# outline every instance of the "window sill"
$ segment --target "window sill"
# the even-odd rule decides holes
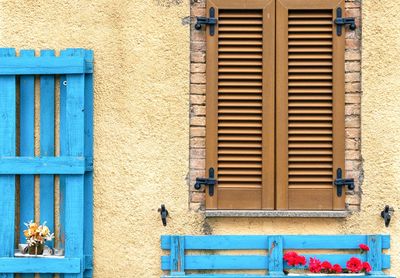
[[[210,218],[215,217],[238,217],[261,218],[269,218],[267,217],[276,218],[343,218],[347,217],[352,213],[349,211],[288,211],[283,211],[261,210],[205,210],[205,216]]]

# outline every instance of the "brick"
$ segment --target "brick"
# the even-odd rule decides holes
[[[195,169],[204,169],[205,167],[205,159],[201,159],[197,158],[198,159],[190,159],[190,168]]]
[[[191,149],[190,152],[190,159],[195,159],[199,158],[201,159],[205,159],[205,149]]]
[[[345,52],[345,60],[349,61],[360,60],[361,60],[361,56],[360,51],[359,51],[350,50]]]
[[[361,165],[361,161],[357,160],[346,160],[345,163],[345,169],[347,170],[354,171],[359,170]]]
[[[191,110],[193,114],[191,115],[198,116],[205,116],[206,114],[206,107],[204,106],[195,105],[194,107],[193,105]]]
[[[361,80],[361,74],[358,72],[349,72],[345,73],[345,81],[348,82],[360,82]]]
[[[345,103],[348,104],[360,104],[361,102],[361,95],[359,94],[347,94],[346,92],[345,97]]]
[[[192,116],[190,120],[190,124],[193,126],[205,126],[206,122],[206,121],[205,117],[201,116],[196,116],[198,117]]]
[[[205,105],[205,101],[206,101],[205,95],[191,95],[190,98],[190,103],[193,105]]]
[[[361,63],[358,61],[352,61],[350,62],[346,62],[345,65],[345,71],[348,72],[360,72],[361,70]]]
[[[356,38],[349,38],[345,40],[345,45],[346,49],[350,49],[354,50],[355,49],[359,49],[360,47],[360,40]]]
[[[357,104],[347,104],[349,105],[345,105],[345,115],[349,116],[352,115],[360,115],[361,110],[361,106]]]
[[[197,137],[195,138],[191,138],[190,140],[190,144],[191,148],[203,148],[204,150],[205,146],[205,138],[201,138]]]
[[[192,63],[191,66],[191,72],[194,73],[205,73],[206,71],[206,64],[204,63]]]
[[[195,212],[197,212],[201,210],[202,208],[202,204],[200,203],[192,203],[192,201],[189,205],[189,209]]]
[[[191,197],[191,201],[194,203],[204,203],[205,199],[205,193],[201,192],[192,192]]]
[[[358,116],[350,116],[345,118],[345,127],[348,128],[360,128],[361,123],[360,122],[360,117]]]
[[[359,150],[360,145],[360,141],[356,139],[347,139],[346,137],[345,142],[345,149],[348,150]]]
[[[192,52],[191,55],[191,62],[201,63],[205,63],[206,59],[205,59],[206,57],[204,52]]]
[[[204,95],[206,92],[206,85],[202,84],[191,84],[190,88],[191,90],[190,94],[191,92],[192,96],[193,94],[198,95]]]
[[[206,51],[206,43],[204,42],[196,42],[192,41],[191,44],[191,51],[197,52],[195,51],[204,52]]]
[[[351,92],[361,92],[361,83],[357,82],[355,83],[346,83],[345,85],[345,89],[346,93]]]
[[[206,131],[205,127],[191,127],[190,130],[190,136],[193,137],[204,137],[206,135]]]
[[[346,2],[345,5],[346,10],[356,8],[360,8],[361,6],[361,5],[360,1],[352,1],[350,2]]]
[[[192,28],[191,39],[192,42],[205,42],[206,40],[206,33],[205,31],[195,30],[193,26]]]
[[[361,10],[358,8],[350,8],[345,10],[345,16],[348,17],[361,17]]]
[[[349,150],[351,151],[346,151],[345,154],[345,158],[349,160],[360,160],[361,158],[360,152],[355,150]]]
[[[346,128],[345,130],[345,134],[346,138],[354,138],[359,139],[361,134],[360,128]]]
[[[206,82],[206,74],[204,73],[192,73],[191,76],[191,83],[198,84],[205,84]]]

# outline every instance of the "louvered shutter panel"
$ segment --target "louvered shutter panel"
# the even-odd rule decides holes
[[[336,193],[336,187],[332,185],[338,168],[344,168],[344,32],[341,37],[336,34],[336,27],[333,22],[336,15],[336,8],[341,6],[344,11],[344,0],[277,0],[276,13],[277,23],[276,49],[277,57],[276,101],[277,131],[277,209],[308,210],[344,210],[344,193],[340,199]]]
[[[206,139],[206,173],[210,168],[214,168],[218,183],[213,197],[206,193],[206,209],[274,209],[274,32],[275,28],[274,1],[260,0],[249,1],[237,0],[208,0],[206,9],[214,8],[219,22],[215,27],[215,33],[212,37],[207,27],[207,50]]]

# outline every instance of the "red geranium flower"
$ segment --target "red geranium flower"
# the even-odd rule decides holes
[[[372,269],[369,263],[367,262],[363,262],[362,268],[363,266],[363,268],[367,273],[371,271]]]
[[[323,270],[327,271],[327,272],[331,271],[332,267],[332,264],[330,262],[326,261],[325,261],[323,262],[322,262],[321,266]]]
[[[304,256],[299,256],[296,252],[290,251],[292,252],[286,252],[283,257],[286,262],[287,262],[288,266],[306,265],[306,260]]]
[[[359,246],[361,250],[365,251],[369,251],[370,250],[369,246],[364,244],[360,244]]]
[[[342,271],[342,269],[340,265],[339,264],[335,264],[334,266],[333,264],[332,270],[331,268],[332,272],[337,273],[341,273]]]
[[[320,260],[319,260],[315,258],[310,258],[309,261],[309,268],[310,272],[315,273],[319,273],[321,271],[322,267]]]
[[[357,257],[352,257],[348,262],[347,260],[346,266],[349,271],[353,273],[357,273],[359,272],[363,269],[363,265],[360,259],[356,258]]]
[[[295,260],[295,265],[305,265],[306,263],[306,258],[303,256],[297,256]]]

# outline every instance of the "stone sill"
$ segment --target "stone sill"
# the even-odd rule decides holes
[[[205,210],[205,217],[238,217],[261,218],[314,218],[343,218],[347,217],[352,213],[349,211],[288,211],[283,211],[261,210]]]

